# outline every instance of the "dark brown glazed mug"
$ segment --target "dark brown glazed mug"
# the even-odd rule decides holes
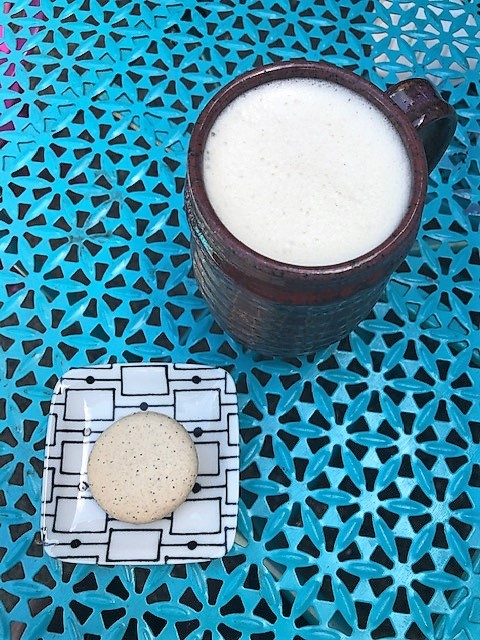
[[[219,91],[207,105],[194,126],[189,147],[185,193],[186,210],[192,233],[191,244],[194,273],[205,301],[221,327],[239,342],[265,355],[292,356],[313,352],[343,338],[366,317],[382,293],[389,278],[406,256],[416,237],[424,204],[428,174],[435,166],[447,147],[455,130],[457,119],[454,109],[443,100],[428,81],[416,78],[401,82],[383,92],[368,80],[330,64],[296,60],[272,64],[255,69],[236,78]],[[207,137],[212,125],[222,110],[239,95],[261,84],[290,77],[304,77],[320,79],[340,84],[366,98],[386,116],[399,133],[410,159],[412,183],[409,205],[399,226],[383,243],[362,256],[339,264],[317,267],[306,267],[287,264],[262,256],[239,241],[220,221],[208,199],[203,178],[203,154]]]

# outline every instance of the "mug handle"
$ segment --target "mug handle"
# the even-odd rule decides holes
[[[433,85],[425,79],[419,78],[411,78],[393,85],[387,89],[385,93],[405,114],[415,129],[421,140],[424,148],[429,173],[433,170],[449,145],[455,131],[457,122],[456,112],[450,104],[443,100]]]

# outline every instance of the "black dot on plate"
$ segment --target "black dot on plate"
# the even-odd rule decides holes
[[[198,376],[196,375],[192,377],[192,383],[195,384],[199,384],[201,382],[201,378]]]
[[[201,486],[197,483],[196,482],[192,489],[193,494],[194,493],[198,493],[201,489]]]
[[[81,541],[78,539],[73,539],[70,544],[71,547],[73,548],[77,548],[81,545]]]
[[[142,402],[140,405],[140,408],[142,411],[146,411],[148,408],[148,404],[146,402]]]
[[[189,541],[191,542],[188,542],[187,546],[189,550],[194,550],[197,546],[197,542],[193,541]]]
[[[203,432],[202,428],[198,427],[196,427],[193,432],[193,435],[196,437],[200,437],[203,433]]]
[[[92,376],[88,376],[86,379],[86,383],[89,384],[93,384],[95,382],[95,378]]]

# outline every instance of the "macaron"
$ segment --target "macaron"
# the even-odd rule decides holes
[[[183,425],[164,414],[149,411],[131,414],[116,421],[101,434],[92,448],[87,467],[88,482],[92,495],[99,505],[113,518],[133,524],[145,524],[161,519],[172,512],[183,503],[193,488],[198,472],[198,461],[194,443]]]

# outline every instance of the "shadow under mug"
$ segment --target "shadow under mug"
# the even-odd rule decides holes
[[[415,78],[400,82],[383,92],[368,80],[328,63],[295,60],[259,67],[236,78],[218,92],[201,113],[193,129],[188,154],[185,199],[187,215],[192,234],[191,245],[194,272],[200,291],[217,322],[227,333],[246,346],[266,355],[281,356],[294,356],[313,352],[341,339],[354,329],[369,313],[381,295],[389,278],[406,256],[416,237],[424,204],[428,175],[445,151],[454,133],[457,120],[454,109],[440,97],[433,86],[427,80]],[[263,256],[243,244],[222,224],[208,199],[203,178],[203,154],[210,129],[222,110],[239,95],[261,84],[292,77],[313,78],[337,83],[366,98],[384,114],[396,129],[402,140],[410,161],[412,184],[409,205],[399,226],[383,243],[367,253],[349,261],[329,266],[309,267],[290,265]]]

